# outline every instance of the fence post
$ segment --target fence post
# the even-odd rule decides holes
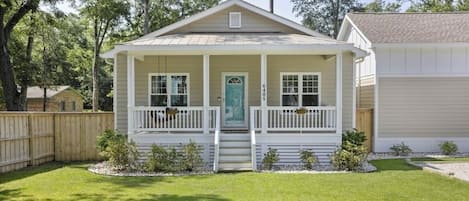
[[[28,131],[28,135],[29,141],[28,139],[29,145],[29,165],[35,165],[35,161],[34,146],[34,137],[32,127],[32,114],[30,113],[28,113],[27,120]]]

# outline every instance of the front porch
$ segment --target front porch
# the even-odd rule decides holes
[[[210,55],[206,54],[202,56],[192,55],[127,55],[127,91],[128,113],[127,130],[130,135],[147,133],[160,134],[212,134],[223,131],[235,131],[258,134],[283,134],[287,133],[310,134],[326,133],[331,134],[340,134],[342,130],[342,81],[343,57],[342,53],[331,54],[327,52],[323,54],[293,55]]]

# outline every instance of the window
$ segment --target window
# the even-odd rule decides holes
[[[74,111],[75,113],[76,109],[76,102],[74,101],[72,101],[72,111]]]
[[[241,12],[229,12],[229,28],[241,28]]]
[[[318,106],[320,101],[320,73],[281,73],[281,100],[282,106]]]
[[[159,74],[155,75],[150,75],[150,106],[188,106],[188,99],[189,93],[188,88],[189,78],[188,74]]]
[[[60,104],[60,111],[63,112],[66,110],[66,105],[65,101],[61,101]]]

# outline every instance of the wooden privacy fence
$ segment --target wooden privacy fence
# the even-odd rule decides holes
[[[114,125],[113,113],[50,113],[8,112],[0,112],[0,172],[6,172],[22,168],[28,165],[37,165],[54,160],[59,161],[70,161],[99,160],[100,158],[96,149],[96,137],[106,129],[112,129]]]
[[[373,109],[369,108],[360,108],[362,109],[357,109],[356,114],[356,128],[357,130],[365,132],[366,138],[367,136],[367,142],[366,140],[365,144],[370,152],[373,150]]]

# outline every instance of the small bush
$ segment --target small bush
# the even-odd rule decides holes
[[[183,153],[182,163],[183,169],[187,171],[191,171],[195,170],[195,168],[201,165],[203,161],[200,155],[201,150],[199,146],[194,142],[191,140],[189,144],[187,144],[183,145],[182,149]]]
[[[362,164],[366,161],[367,155],[368,155],[366,147],[364,145],[365,140],[366,142],[366,137],[364,133],[355,129],[353,130],[345,131],[342,135],[342,144],[334,153],[332,157],[332,163],[335,168],[339,170],[356,171],[362,168]]]
[[[279,161],[279,154],[278,154],[276,149],[273,149],[269,147],[267,152],[264,154],[264,158],[263,158],[262,162],[264,169],[271,170],[272,170],[273,166],[273,164]]]
[[[441,152],[445,155],[453,155],[457,153],[458,149],[457,145],[454,142],[450,141],[444,141],[439,145]]]
[[[354,130],[349,130],[344,132],[342,136],[342,143],[348,142],[355,145],[360,146],[364,145],[364,143],[367,139],[365,133],[357,130],[358,129],[352,129]]]
[[[177,171],[173,165],[177,162],[171,157],[170,156],[171,152],[166,150],[164,147],[159,146],[153,143],[152,148],[150,153],[148,153],[147,160],[144,167],[145,171],[152,172],[175,172]],[[176,152],[175,148],[170,149],[175,151],[173,152]]]
[[[411,152],[412,154],[412,149],[407,145],[403,142],[400,144],[395,144],[391,147],[390,148],[391,152],[392,150],[394,154],[396,156],[408,156]]]
[[[313,152],[306,150],[301,150],[300,154],[300,158],[302,162],[303,163],[305,168],[309,170],[313,169],[313,164],[317,162],[316,157],[315,157]]]
[[[127,169],[139,169],[139,165],[137,161],[139,156],[138,151],[134,142],[128,142],[126,136],[116,131],[112,130],[107,130],[97,137],[97,147],[103,157],[105,157],[109,164],[113,167],[120,170]]]
[[[354,171],[360,170],[362,168],[362,164],[366,161],[367,155],[367,150],[365,146],[358,146],[354,144],[347,141],[339,148],[339,149],[335,151],[332,157],[332,163],[335,168],[339,170]]]

